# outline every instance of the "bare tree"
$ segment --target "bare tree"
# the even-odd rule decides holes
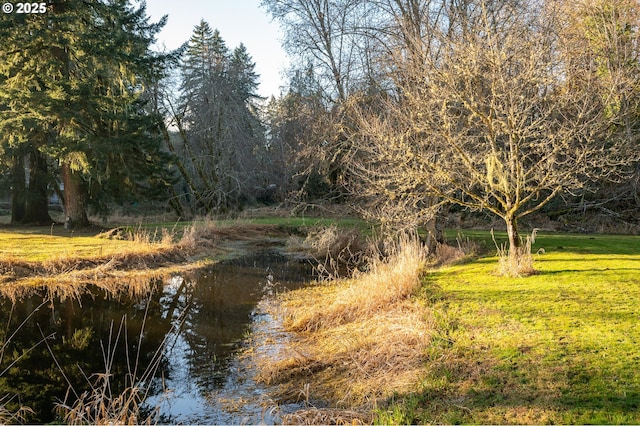
[[[408,61],[406,49],[392,51],[387,59],[394,74],[396,91],[352,100],[351,112],[358,123],[358,130],[351,135],[357,147],[350,158],[351,174],[357,177],[357,186],[360,193],[379,200],[381,206],[399,206],[406,212],[405,221],[410,221],[437,207],[432,198],[477,210],[488,210],[504,220],[509,238],[509,256],[516,259],[521,255],[518,220],[540,209],[561,192],[579,190],[598,179],[619,179],[636,157],[633,148],[638,136],[631,123],[637,107],[636,79],[627,67],[614,67],[594,48],[575,67],[575,43],[585,37],[567,38],[561,31],[566,25],[566,18],[554,2],[489,2],[480,0],[464,2],[464,8],[448,9],[441,25],[431,25],[429,38],[415,33],[410,42],[421,59]]]
[[[285,34],[284,46],[294,61],[290,73],[291,85],[281,100],[285,103],[303,100],[305,108],[301,109],[293,121],[305,125],[297,127],[302,131],[293,137],[298,141],[298,163],[306,165],[300,176],[305,179],[304,189],[296,195],[318,193],[320,188],[325,188],[323,199],[340,200],[346,194],[343,185],[345,171],[342,158],[350,148],[344,132],[345,123],[342,106],[351,94],[376,81],[371,55],[374,40],[366,35],[365,29],[370,21],[375,18],[375,14],[368,13],[371,6],[370,2],[359,0],[263,0],[262,4],[281,25]],[[298,85],[301,77],[312,81],[319,90],[310,97],[305,95],[300,99]],[[301,115],[306,111],[312,114],[306,118]],[[310,106],[307,100],[313,100],[313,108],[306,108]]]
[[[345,100],[348,96],[356,79],[360,74],[358,34],[354,31],[363,2],[358,0],[263,0],[262,4],[266,7],[270,14],[281,23],[285,33],[284,46],[293,59],[298,57],[297,70],[313,67],[322,83],[324,94],[328,102],[335,104]]]
[[[177,131],[173,134],[166,132],[165,137],[169,150],[177,159],[177,168],[183,178],[179,188],[174,188],[174,195],[180,202],[174,205],[177,211],[184,211],[183,205],[189,206],[191,213],[225,212],[236,206],[245,199],[249,199],[260,179],[257,155],[265,149],[264,130],[258,114],[256,89],[258,76],[254,71],[255,65],[242,43],[232,51],[228,49],[219,32],[212,29],[206,21],[200,21],[186,47],[181,66],[181,82],[180,95],[177,100],[165,95],[164,102],[169,118],[169,126]]]

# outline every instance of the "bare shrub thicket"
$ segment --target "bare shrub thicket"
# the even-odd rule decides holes
[[[309,233],[303,241],[295,243],[289,242],[290,248],[303,251],[313,257],[317,263],[316,271],[320,279],[325,280],[342,277],[348,277],[363,271],[370,271],[376,264],[397,254],[398,246],[397,235],[407,237],[401,233],[396,235],[390,234],[382,236],[365,237],[358,229],[341,229],[334,225],[326,227],[321,227]],[[423,247],[426,264],[430,267],[437,267],[461,261],[480,254],[486,250],[477,242],[458,234],[454,243],[437,243],[434,251],[430,251],[427,247]]]
[[[436,245],[435,255],[430,258],[429,266],[435,267],[452,264],[468,259],[481,254],[485,250],[479,243],[459,234],[456,238],[455,245],[445,243]]]
[[[369,249],[361,233],[356,229],[347,229],[339,228],[334,224],[327,227],[321,227],[309,233],[302,243],[302,247],[308,254],[314,258],[317,264],[316,269],[317,275],[323,279],[329,279],[350,274],[354,270],[361,266],[365,261],[365,254]]]

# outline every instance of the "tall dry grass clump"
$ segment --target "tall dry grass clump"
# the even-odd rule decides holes
[[[65,423],[71,425],[82,425],[86,424],[107,425],[120,424],[124,425],[151,424],[157,423],[153,416],[140,416],[141,408],[145,398],[145,390],[137,387],[130,387],[117,394],[112,394],[110,379],[106,374],[96,375],[91,391],[83,392],[74,403],[69,406],[62,404],[58,407],[59,412],[64,415]]]
[[[173,245],[175,233],[175,227],[171,230],[165,228],[149,230],[139,225],[136,227],[118,227],[102,232],[95,237],[97,238],[115,240],[120,240],[129,241],[133,243],[129,249],[132,252],[154,251],[160,249],[168,249]],[[123,251],[122,247],[119,251]]]
[[[459,233],[456,239],[456,244],[452,245],[445,243],[436,245],[435,254],[428,259],[428,266],[434,268],[447,265],[451,265],[471,259],[484,251],[480,244],[477,242],[465,237]]]
[[[425,350],[433,333],[435,322],[431,310],[410,297],[420,288],[426,252],[416,237],[403,236],[393,244],[387,257],[374,256],[367,272],[358,273],[352,278],[325,282],[285,295],[275,312],[282,319],[285,329],[295,334],[288,345],[279,348],[253,353],[265,355],[256,360],[259,372],[257,380],[278,387],[274,397],[279,400],[321,400],[357,412],[365,407],[370,409],[381,399],[395,392],[404,392],[414,388],[423,371]],[[337,411],[335,419],[343,418],[344,412]],[[289,421],[298,422],[300,418],[292,417]]]
[[[408,298],[420,285],[420,275],[425,267],[426,252],[417,237],[404,235],[386,246],[386,251],[390,254],[383,258],[379,256],[373,257],[366,273],[355,271],[353,278],[338,282],[337,287],[330,298],[323,294],[325,289],[318,289],[319,296],[328,304],[311,305],[301,301],[301,306],[290,300],[293,313],[285,318],[285,326],[293,330],[303,331],[316,330],[323,328],[340,325],[375,312],[398,301]]]
[[[525,239],[520,238],[520,246],[510,250],[504,245],[498,245],[495,239],[494,233],[492,228],[491,235],[497,250],[498,260],[498,274],[502,276],[511,277],[520,277],[533,275],[537,273],[533,265],[532,246],[535,242],[535,238],[537,233],[537,229],[533,230],[531,235],[527,235]]]
[[[13,402],[13,399],[18,397],[15,395],[7,395],[0,399],[0,424],[6,425],[13,424],[24,424],[28,422],[29,417],[33,414],[33,410],[30,408],[25,406],[21,406],[16,410],[10,410],[5,407],[10,403]]]

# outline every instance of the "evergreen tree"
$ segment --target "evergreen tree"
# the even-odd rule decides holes
[[[229,77],[233,85],[234,94],[236,99],[246,106],[251,106],[253,101],[257,98],[256,93],[258,86],[258,76],[255,71],[255,64],[248,52],[245,45],[241,43],[237,48],[235,48],[230,59],[229,73]]]
[[[0,124],[6,146],[27,145],[60,169],[58,173],[64,187],[65,215],[70,226],[87,224],[87,206],[92,205],[104,208],[108,200],[123,201],[126,195],[136,197],[135,188],[166,184],[161,176],[168,158],[160,152],[159,119],[147,113],[142,102],[146,84],[152,77],[151,71],[165,59],[154,55],[148,49],[165,20],[155,24],[148,23],[144,6],[134,7],[129,0],[69,0],[53,3],[46,14],[35,16],[11,16],[19,21],[17,25],[4,16],[0,32],[7,42],[0,52],[3,60],[0,69],[3,83],[0,87],[0,102],[6,106]]]
[[[181,68],[182,80],[179,112],[173,115],[181,140],[177,143],[170,141],[170,148],[180,159],[178,167],[183,177],[188,204],[192,211],[208,212],[228,210],[241,201],[256,184],[256,148],[264,145],[264,131],[261,125],[255,103],[258,76],[250,56],[243,45],[230,52],[218,30],[212,30],[208,22],[202,21],[196,26],[188,43]]]
[[[48,135],[46,122],[47,108],[35,109],[34,104],[43,100],[43,82],[39,74],[45,75],[50,71],[48,62],[44,60],[42,53],[46,49],[44,42],[46,36],[44,32],[48,22],[45,15],[2,14],[0,18],[0,36],[4,42],[0,52],[0,138],[4,159],[3,164],[9,169],[8,178],[12,193],[12,223],[34,222],[39,223],[49,223],[47,190],[48,184],[47,163],[40,150]],[[28,168],[29,175],[25,174]]]

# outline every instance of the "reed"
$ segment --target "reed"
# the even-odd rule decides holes
[[[397,302],[408,298],[420,285],[420,276],[425,265],[426,252],[417,237],[404,235],[387,247],[388,256],[384,257],[377,255],[372,257],[366,272],[355,272],[352,279],[339,280],[327,286],[312,287],[304,297],[313,300],[321,299],[324,303],[316,304],[307,304],[303,298],[290,299],[287,304],[289,313],[285,317],[285,326],[295,331],[310,331],[339,325],[365,317]],[[330,297],[326,292],[331,292]]]
[[[171,345],[170,338],[176,335],[175,329],[182,325],[174,325],[174,330],[168,332],[147,366],[143,370],[140,364],[140,352],[145,331],[143,325],[138,336],[137,353],[133,354],[128,351],[129,344],[126,333],[126,317],[123,317],[117,330],[112,325],[108,341],[101,344],[104,363],[104,372],[94,373],[89,376],[85,375],[88,387],[85,391],[76,390],[70,382],[65,400],[57,404],[56,409],[66,424],[78,425],[83,424],[111,425],[116,424],[136,425],[141,424],[158,424],[160,420],[160,405],[163,397],[157,399],[159,403],[152,407],[146,407],[145,402],[150,395],[154,379],[158,376],[165,350]],[[128,370],[124,373],[124,377],[117,375],[113,368],[118,345],[126,345],[127,363]],[[58,364],[62,376],[66,377],[64,369]],[[49,347],[51,355],[55,359],[55,355]],[[124,386],[119,386],[117,382],[124,383]],[[168,390],[164,389],[164,395],[168,394]],[[145,322],[147,317],[145,312]]]
[[[507,277],[522,277],[536,274],[536,270],[533,266],[533,257],[531,252],[531,248],[535,241],[537,229],[534,229],[531,235],[527,235],[525,239],[520,238],[520,247],[507,248],[506,244],[499,245],[495,239],[494,233],[492,228],[491,233],[492,238],[497,250],[498,262],[498,274]]]

